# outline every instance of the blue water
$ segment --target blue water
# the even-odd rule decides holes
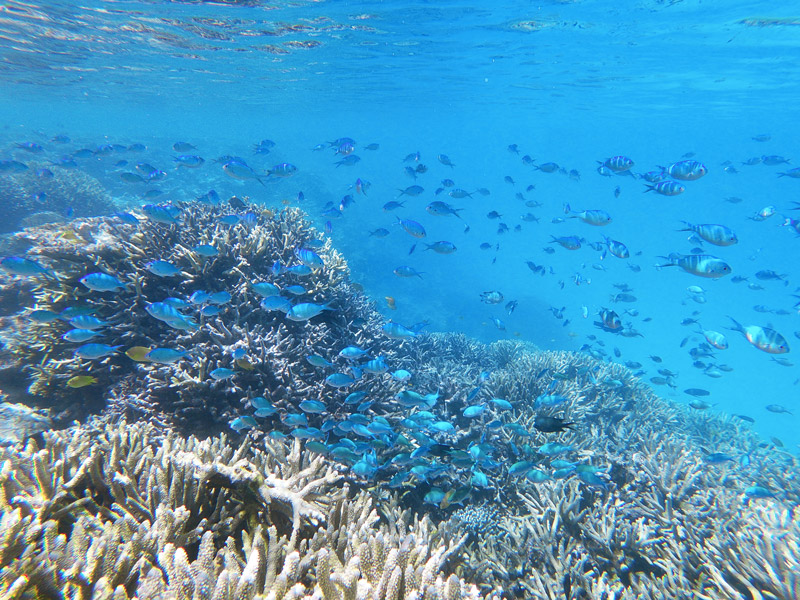
[[[707,388],[714,410],[751,416],[764,438],[777,437],[793,452],[800,441],[796,416],[767,412],[766,404],[781,404],[796,414],[800,369],[780,364],[728,328],[728,314],[745,325],[772,326],[786,338],[793,351],[781,357],[792,362],[800,346],[798,235],[783,224],[800,196],[800,180],[776,175],[798,164],[798,53],[800,25],[790,5],[765,7],[753,2],[685,2],[610,3],[589,1],[524,3],[414,2],[169,3],[155,2],[4,2],[0,8],[2,158],[26,159],[14,142],[41,142],[51,157],[105,143],[146,143],[148,150],[129,160],[145,160],[168,172],[162,199],[182,200],[216,189],[223,198],[236,194],[268,205],[299,204],[323,228],[322,206],[352,193],[357,201],[332,223],[332,238],[349,262],[353,275],[388,318],[410,325],[428,319],[428,330],[462,331],[485,341],[518,337],[549,349],[591,349],[615,360],[642,362],[647,380],[663,367],[675,372],[674,387],[654,386],[662,396],[689,403],[686,388]],[[680,231],[681,221],[727,224],[740,239],[734,247],[702,246],[731,265],[733,274],[715,282],[658,265],[669,252],[688,253],[695,245]],[[675,198],[646,193],[642,179],[599,176],[596,162],[620,154],[633,158],[637,174],[680,160],[689,152],[710,171]],[[262,185],[229,179],[211,159],[224,154],[242,155],[258,170],[286,161],[299,167],[296,176]],[[704,328],[726,333],[730,347],[708,362],[730,366],[715,379],[693,366],[688,350],[703,341],[694,327],[679,324],[694,312]],[[144,188],[120,182],[115,158],[89,158],[80,165],[106,185],[121,205],[140,206]],[[602,233],[627,244],[631,259],[604,258],[586,244],[574,253],[548,243],[550,236],[578,235],[597,243]],[[428,170],[415,181],[426,190],[393,214],[380,208],[414,182],[403,173],[403,157],[418,151]],[[314,146],[344,136],[355,138],[358,165],[337,167],[332,149],[313,151]],[[613,309],[643,337],[624,338],[592,325],[602,307]],[[175,170],[171,145],[180,139],[192,143],[207,162],[198,170]],[[614,217],[609,226],[597,229],[572,218],[559,224],[565,202],[575,209],[604,209]],[[470,192],[483,187],[492,193],[455,200],[434,193],[445,177]],[[535,170],[520,160],[523,155],[579,171],[581,180]],[[414,239],[393,224],[396,216],[421,221],[428,234],[409,255]],[[463,209],[462,219],[430,216],[424,207],[437,198]],[[748,158],[779,154],[793,160],[787,166],[742,165]],[[447,257],[423,249],[435,240],[451,240],[459,250]],[[629,284],[635,303],[613,303],[614,284]],[[265,137],[277,142],[269,156],[252,156],[252,146]],[[501,290],[506,301],[493,307],[480,303],[480,292]],[[422,278],[400,279],[392,273],[401,264],[425,273]],[[759,281],[754,273],[767,268],[785,276],[785,281]],[[686,287],[702,285],[706,303],[695,303]],[[762,222],[749,219],[770,204],[777,213]],[[71,143],[57,148],[48,140],[58,133],[70,136]],[[526,260],[553,270],[543,277],[528,270]],[[372,183],[365,197],[352,189],[358,178]],[[378,226],[392,230],[384,240],[367,235]],[[502,308],[509,299],[519,303],[512,315]],[[445,153],[456,166],[450,169],[436,159]],[[396,298],[397,311],[387,309],[385,296]],[[542,206],[528,209],[515,193]],[[492,317],[504,320],[505,332],[492,325]],[[498,221],[485,217],[492,209],[503,215]],[[530,211],[539,223],[519,219]],[[576,286],[575,273],[591,281]],[[549,308],[565,309],[561,320]],[[499,221],[511,231],[498,235]],[[506,149],[518,143],[519,156]]]

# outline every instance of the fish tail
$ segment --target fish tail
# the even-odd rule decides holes
[[[694,229],[692,224],[686,221],[680,221],[687,227],[682,228],[677,231],[693,231]]]
[[[645,193],[656,190],[655,189],[655,185],[652,185],[646,184],[644,185],[648,188],[642,193]]]
[[[744,329],[742,325],[734,319],[732,317],[728,316],[729,319],[733,322],[734,326],[729,328],[728,329],[739,332],[744,333]]]
[[[668,261],[670,261],[664,264],[655,265],[656,268],[660,268],[672,266],[677,266],[677,262],[675,262],[675,258],[673,253],[668,256],[661,256],[657,257],[660,258]]]
[[[564,209],[564,214],[570,214],[571,210],[570,204],[569,203],[565,203],[564,206],[563,211]]]

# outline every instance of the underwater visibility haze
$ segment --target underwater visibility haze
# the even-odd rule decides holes
[[[800,13],[795,5],[689,0],[497,2],[27,1],[0,3],[0,483],[0,594],[4,598],[401,598],[761,598],[800,598],[798,415],[800,324],[800,78]]]

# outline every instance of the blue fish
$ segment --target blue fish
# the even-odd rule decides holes
[[[99,332],[87,329],[74,328],[61,336],[65,341],[76,343],[83,343],[101,335]]]
[[[288,413],[281,418],[284,424],[288,426],[300,426],[304,427],[308,425],[308,420],[305,414],[299,413]]]
[[[206,161],[201,157],[197,155],[179,155],[172,158],[177,164],[180,167],[196,168],[201,166]]]
[[[304,400],[297,405],[303,412],[310,413],[314,413],[318,414],[326,411],[326,407],[324,403],[319,401],[313,400]]]
[[[339,351],[339,356],[346,359],[353,360],[366,356],[369,352],[355,346],[349,346]]]
[[[259,426],[254,418],[250,416],[240,416],[230,421],[230,427],[238,432],[251,428]]]
[[[211,294],[207,300],[210,304],[220,305],[224,305],[230,302],[232,298],[231,294],[225,291],[222,291]]]
[[[52,272],[37,262],[33,260],[21,257],[12,256],[6,257],[0,260],[0,267],[6,272],[10,274],[25,277],[43,275],[52,275]]]
[[[78,281],[90,290],[101,292],[115,291],[125,289],[125,285],[115,277],[101,272],[97,272],[86,275]]]
[[[179,223],[180,209],[170,204],[146,204],[141,209],[142,213],[151,220],[158,223],[170,225]]]
[[[181,274],[180,268],[169,262],[161,260],[155,260],[148,262],[145,266],[148,271],[157,276],[162,277],[172,277]]]
[[[410,339],[416,337],[417,333],[398,323],[390,321],[382,326],[381,331],[388,337],[394,339],[401,339],[399,340]]]
[[[311,275],[313,271],[310,267],[304,264],[295,265],[285,268],[285,272],[299,277],[303,277]]]
[[[328,361],[324,357],[317,355],[311,355],[306,357],[307,362],[316,367],[329,367],[334,364]]]
[[[72,326],[79,329],[92,330],[100,329],[109,325],[109,323],[99,319],[90,315],[80,315],[70,319],[69,322]]]
[[[251,283],[251,289],[259,295],[265,298],[267,297],[280,295],[281,290],[278,286],[272,283],[266,282]]]
[[[323,267],[324,263],[321,257],[314,251],[308,248],[301,248],[296,250],[295,249],[295,254],[302,263],[313,270],[317,270]]]
[[[197,254],[206,258],[216,257],[219,253],[217,249],[213,246],[208,244],[198,244],[193,247],[193,251]]]
[[[182,359],[188,354],[186,351],[182,351],[169,348],[156,348],[151,350],[145,354],[145,358],[153,362],[161,364],[172,364]]]
[[[301,303],[292,306],[286,314],[286,317],[291,320],[300,322],[302,321],[306,321],[320,314],[325,310],[332,310],[327,303],[322,305],[311,303]]]
[[[169,323],[178,320],[184,319],[184,317],[173,305],[163,302],[155,302],[157,303],[152,303],[145,306],[145,310],[152,316],[157,319]]]
[[[384,357],[378,357],[378,358],[370,360],[362,365],[362,369],[366,372],[374,374],[378,374],[386,372],[388,370],[388,366],[385,361]]]
[[[204,304],[210,298],[211,294],[205,291],[201,290],[196,290],[189,298],[189,302],[195,305]]]
[[[298,439],[322,439],[326,436],[320,429],[312,427],[306,428],[300,428],[294,429],[291,433],[292,436]],[[308,444],[306,444],[306,448],[308,448]]]
[[[280,311],[286,313],[292,308],[291,301],[288,299],[278,295],[279,296],[270,296],[263,299],[260,303],[261,308],[267,311]]]
[[[343,373],[335,373],[326,377],[325,382],[329,385],[337,388],[346,387],[354,383],[355,379],[352,377]]]
[[[34,322],[43,324],[52,322],[59,319],[59,314],[49,310],[43,309],[36,309],[31,312],[28,316]]]
[[[121,345],[111,346],[111,345],[95,343],[90,343],[78,347],[75,351],[75,356],[79,358],[90,359],[98,359],[107,357],[117,352]]]
[[[212,378],[218,381],[229,379],[235,375],[235,371],[227,368],[220,368],[213,369],[209,374]]]

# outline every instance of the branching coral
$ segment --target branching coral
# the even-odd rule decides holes
[[[800,499],[797,465],[792,457],[760,444],[757,437],[732,420],[662,400],[624,367],[579,353],[539,351],[518,341],[483,345],[458,334],[422,334],[404,342],[383,337],[375,307],[349,282],[345,260],[309,227],[298,210],[249,215],[245,221],[227,225],[221,209],[189,204],[180,209],[180,223],[124,225],[108,218],[78,221],[69,226],[82,243],[53,225],[32,229],[19,236],[31,245],[26,255],[52,268],[58,276],[5,284],[22,298],[31,293],[38,308],[89,307],[110,324],[104,339],[127,348],[183,349],[187,356],[175,363],[142,362],[121,354],[90,361],[72,357],[72,346],[60,338],[64,324],[36,324],[18,314],[5,342],[20,364],[34,373],[33,391],[53,401],[55,417],[70,418],[65,400],[108,400],[107,419],[124,416],[147,419],[127,428],[93,425],[35,438],[23,450],[3,449],[2,483],[6,548],[0,580],[9,594],[65,588],[71,596],[179,598],[451,599],[484,595],[539,598],[789,597],[796,592],[797,538],[792,509]],[[333,309],[302,323],[262,308],[252,284],[260,281],[286,288],[302,282],[304,299]],[[235,449],[221,437],[200,441],[169,429],[172,425],[204,435],[253,410],[256,396],[268,399],[267,416],[251,418],[248,442]],[[365,362],[338,355],[349,344],[413,373],[409,383],[382,371],[356,376]],[[184,321],[173,327],[150,316],[146,306],[169,297],[185,304]],[[115,292],[89,293],[78,281],[84,274],[103,271],[126,283]],[[325,267],[299,277],[284,268],[297,265],[296,251],[310,244],[320,253]],[[205,316],[189,303],[195,291],[227,291],[232,299]],[[180,267],[180,277],[157,277],[146,265],[156,258]],[[91,374],[97,386],[67,388],[69,377]],[[288,434],[309,440],[306,451],[275,441]],[[326,365],[345,379],[343,391],[325,383]],[[219,254],[203,258],[191,249],[211,243]],[[234,374],[216,380],[208,374],[224,366]],[[66,564],[64,548],[83,558]]]
[[[201,441],[162,435],[150,424],[112,426],[101,423],[45,434],[42,449],[32,440],[21,451],[7,446],[0,455],[0,501],[3,511],[0,527],[0,595],[4,598],[58,595],[69,598],[275,598],[356,598],[453,600],[479,597],[476,589],[455,576],[445,577],[441,570],[461,543],[431,547],[428,542],[430,522],[413,522],[406,514],[392,527],[382,526],[367,493],[348,501],[348,489],[337,484],[341,478],[319,459],[302,452],[297,442],[290,448],[279,442],[270,442],[264,452],[245,443],[235,449],[223,437]]]

